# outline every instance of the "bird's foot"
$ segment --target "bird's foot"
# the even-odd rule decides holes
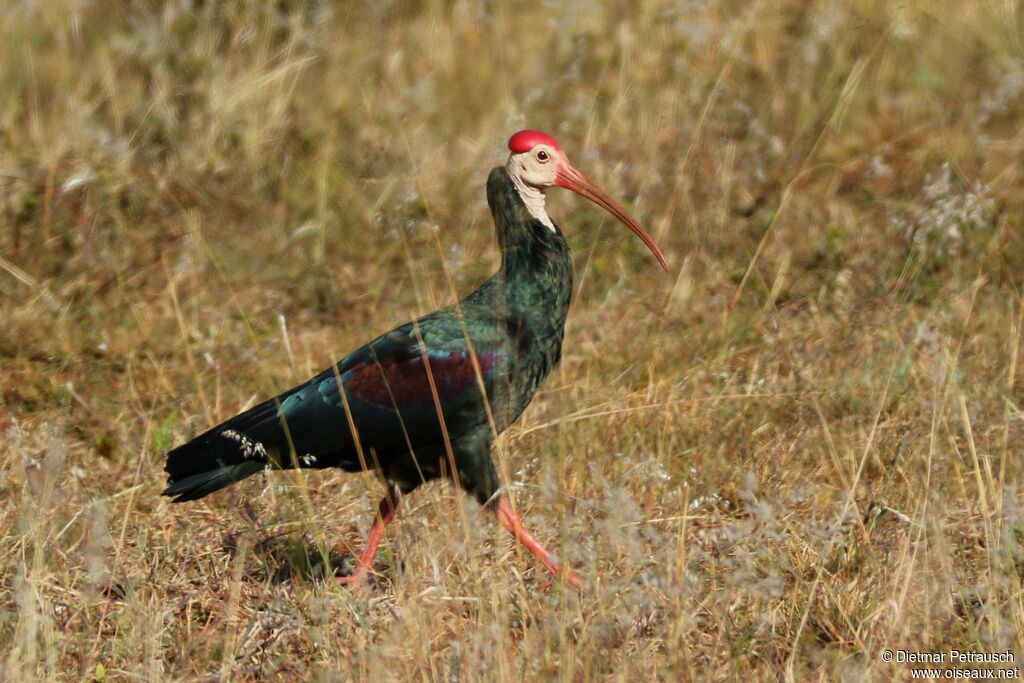
[[[369,594],[371,586],[368,568],[360,567],[352,575],[335,577],[339,585],[348,587],[355,592],[361,595]]]
[[[496,512],[499,520],[526,548],[533,555],[550,571],[553,579],[564,581],[579,592],[583,591],[583,581],[566,567],[559,563],[549,551],[545,548],[524,528],[521,520],[512,508],[507,499],[503,497],[499,501]]]
[[[548,592],[554,587],[563,583],[568,585],[574,589],[579,593],[584,593],[584,582],[577,576],[568,569],[562,568],[557,572],[548,573],[541,583],[541,588],[544,592]]]
[[[560,573],[552,577],[553,581],[563,581],[579,592],[583,592],[583,581],[571,571],[563,567]]]
[[[378,516],[374,520],[367,541],[366,547],[359,557],[355,572],[348,576],[335,577],[339,584],[350,586],[357,592],[364,595],[368,593],[370,588],[369,572],[384,534],[384,528],[394,519],[399,499],[399,491],[394,485],[390,485],[387,493],[379,504]]]

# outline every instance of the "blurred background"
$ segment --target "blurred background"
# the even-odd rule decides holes
[[[1024,19],[1020,3],[851,0],[576,2],[100,2],[7,0],[0,18],[0,653],[4,678],[171,679],[294,677],[457,680],[732,679],[882,679],[908,675],[906,665],[882,662],[882,649],[1024,651],[1021,349],[1024,198]],[[569,193],[551,192],[549,209],[574,250],[576,281],[562,363],[520,421],[501,439],[501,462],[529,525],[589,582],[583,597],[563,592],[472,503],[442,483],[417,491],[390,531],[373,596],[361,599],[323,579],[323,558],[359,549],[380,490],[374,477],[327,472],[260,476],[196,504],[172,507],[160,497],[164,451],[212,424],[302,380],[384,330],[464,296],[497,267],[498,253],[483,188],[489,169],[505,162],[507,137],[524,126],[554,133],[576,165],[623,202],[663,247],[673,271],[666,277],[631,233]]]

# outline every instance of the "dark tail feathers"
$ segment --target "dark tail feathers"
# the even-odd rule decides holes
[[[265,468],[266,464],[250,461],[218,468],[186,476],[172,481],[162,494],[166,496],[175,496],[172,502],[179,503],[198,499],[243,479]]]
[[[198,499],[252,475],[269,466],[277,466],[281,449],[281,429],[278,422],[277,404],[272,400],[261,404],[223,423],[168,453],[165,470],[168,474],[168,485],[162,495],[174,497],[175,503]]]

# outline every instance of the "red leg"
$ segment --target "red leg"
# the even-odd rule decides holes
[[[380,502],[377,516],[375,517],[368,536],[366,546],[359,558],[355,572],[351,576],[337,577],[338,583],[361,585],[366,583],[370,569],[383,537],[385,528],[395,517],[399,501],[398,491],[396,487],[389,486],[388,492]]]
[[[499,520],[527,549],[533,555],[554,574],[562,577],[572,586],[578,590],[582,590],[582,581],[568,569],[561,566],[547,550],[524,528],[521,520],[513,510],[507,498],[502,496],[499,501],[496,513]]]

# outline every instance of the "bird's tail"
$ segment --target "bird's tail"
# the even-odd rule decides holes
[[[168,485],[162,495],[174,497],[174,503],[198,499],[270,467],[278,468],[289,464],[282,463],[280,454],[288,451],[278,416],[277,401],[270,400],[232,418],[168,453],[165,468],[168,475]]]

